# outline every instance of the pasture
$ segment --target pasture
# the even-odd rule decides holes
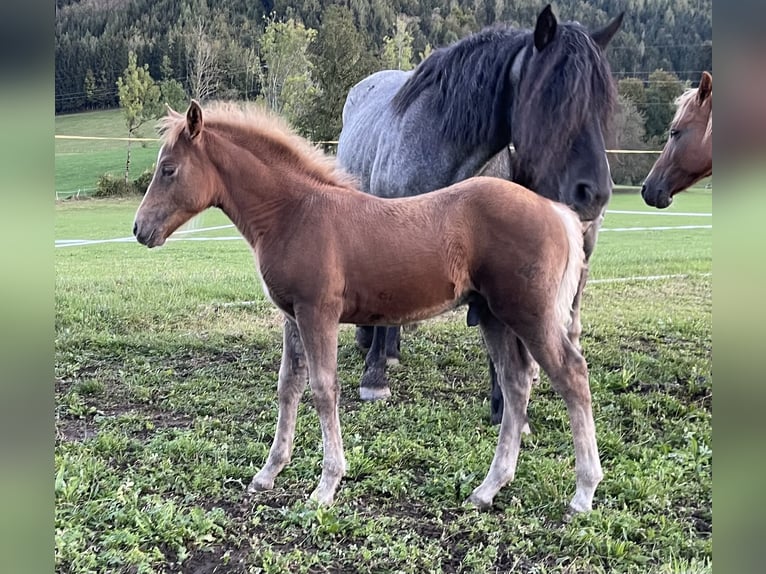
[[[117,139],[101,139],[97,140],[56,138],[55,143],[55,190],[57,199],[70,197],[91,195],[96,189],[98,178],[107,172],[118,177],[124,174],[128,142]],[[55,121],[55,134],[59,136],[71,136],[105,138],[124,138],[128,136],[121,110],[115,109],[56,116]],[[133,180],[144,171],[151,168],[156,159],[159,147],[159,142],[132,142],[130,175]],[[156,136],[152,121],[140,131],[148,139]]]
[[[127,240],[56,246],[55,326],[56,472],[55,561],[58,572],[710,572],[712,555],[712,216],[712,194],[699,188],[678,196],[668,211],[649,210],[636,192],[615,194],[593,260],[583,306],[583,347],[589,364],[596,428],[605,477],[596,492],[593,512],[562,523],[562,514],[573,491],[574,460],[566,409],[545,379],[533,390],[528,412],[534,434],[524,437],[516,478],[498,494],[494,508],[484,513],[460,506],[487,471],[497,441],[497,428],[489,424],[487,363],[477,328],[467,328],[463,309],[403,333],[402,364],[391,372],[393,396],[386,403],[360,404],[357,386],[364,359],[353,343],[353,326],[343,326],[340,338],[341,423],[349,469],[331,509],[317,509],[306,500],[320,473],[321,437],[317,416],[307,392],[299,408],[294,461],[280,474],[274,491],[247,496],[244,489],[266,456],[276,421],[276,382],[281,350],[281,319],[262,293],[249,248],[219,211],[204,212],[164,247],[150,252],[129,237],[138,199],[57,202],[56,240]]]

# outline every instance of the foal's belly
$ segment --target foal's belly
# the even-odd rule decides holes
[[[366,288],[355,288],[352,284],[345,294],[341,322],[370,325],[398,325],[412,323],[434,317],[454,308],[462,303],[466,289],[449,282],[422,281],[403,281],[397,284],[374,284]]]

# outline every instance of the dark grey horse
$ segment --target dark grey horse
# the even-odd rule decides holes
[[[577,23],[559,23],[548,4],[539,15],[534,31],[496,25],[434,52],[413,71],[384,70],[371,75],[352,88],[345,103],[337,156],[343,168],[359,177],[363,191],[382,197],[410,196],[441,188],[477,174],[495,156],[513,145],[507,177],[551,199],[568,204],[580,215],[586,235],[586,258],[592,253],[605,208],[611,196],[612,184],[605,151],[604,134],[615,100],[614,84],[603,50],[621,25],[623,15],[593,34]],[[385,364],[399,360],[399,329],[392,327],[359,327],[356,340],[363,349],[369,347],[359,393],[364,401],[390,396]],[[573,306],[572,341],[579,346],[580,330],[579,307],[586,276],[584,272]],[[503,400],[490,362],[493,381],[491,419],[500,422]],[[532,377],[536,366],[519,341],[518,366]],[[479,300],[469,303],[468,324],[475,324],[485,302]]]

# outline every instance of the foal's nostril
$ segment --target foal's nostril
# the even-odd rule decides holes
[[[134,223],[133,228],[133,235],[136,236],[137,236],[137,223]]]

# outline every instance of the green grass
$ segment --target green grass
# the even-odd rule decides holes
[[[107,172],[119,177],[124,174],[127,152],[127,142],[116,140],[94,140],[64,139],[56,138],[55,143],[55,189],[57,198],[63,198],[75,195],[91,195],[95,189],[99,177]],[[114,138],[124,138],[128,135],[121,109],[55,116],[55,135]],[[159,142],[132,142],[131,147],[131,165],[130,174],[133,179],[146,170],[151,169],[156,159],[159,148]],[[157,137],[151,121],[142,130],[142,136],[148,138]]]
[[[461,311],[404,334],[402,365],[391,372],[393,398],[385,404],[363,404],[356,398],[363,358],[353,345],[353,327],[343,326],[340,339],[341,418],[348,468],[332,509],[316,509],[305,501],[321,472],[321,432],[308,392],[300,405],[294,461],[280,474],[274,491],[248,497],[243,490],[267,454],[276,421],[276,380],[281,348],[281,320],[261,292],[250,251],[243,241],[176,241],[151,252],[134,242],[56,248],[56,453],[56,569],[61,572],[217,572],[711,572],[712,564],[712,275],[712,229],[602,233],[590,272],[592,280],[683,273],[687,276],[653,281],[592,282],[585,293],[583,343],[590,367],[597,432],[605,478],[596,492],[594,511],[564,524],[561,515],[574,490],[573,447],[564,404],[545,381],[534,389],[528,410],[535,434],[524,438],[516,479],[499,493],[492,511],[478,512],[460,506],[487,471],[496,444],[497,428],[488,425],[487,368],[478,330],[467,328]],[[128,237],[138,200],[58,202],[56,239],[102,239]],[[647,211],[648,215],[608,214],[604,227],[712,224],[712,217],[657,216],[635,193],[616,194],[610,209]],[[679,196],[671,211],[711,213],[712,194],[702,191]],[[226,223],[218,211],[208,211],[192,224],[200,228]],[[236,235],[231,228],[196,235]]]

